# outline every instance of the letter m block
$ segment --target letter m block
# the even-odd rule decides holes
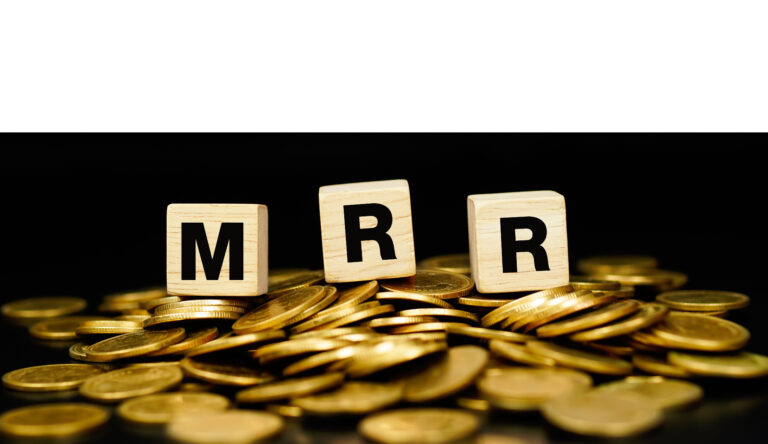
[[[475,195],[468,196],[468,219],[471,269],[477,290],[482,293],[494,293],[538,290],[568,284],[569,278],[565,201],[563,196],[553,191],[532,191]]]
[[[325,281],[330,282],[350,282],[411,276],[415,274],[416,268],[412,224],[409,186],[407,180],[391,180],[324,186],[319,188],[319,202]]]
[[[266,206],[254,204],[170,204],[167,210],[167,294],[194,296],[254,296],[266,293],[268,284],[268,219]]]

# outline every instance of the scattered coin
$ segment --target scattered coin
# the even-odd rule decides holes
[[[471,326],[459,324],[450,324],[445,330],[450,334],[477,338],[481,339],[492,340],[496,339],[504,341],[515,342],[519,342],[523,343],[534,338],[531,336],[519,333]]]
[[[579,369],[601,374],[620,375],[629,374],[632,369],[632,365],[628,362],[618,358],[588,352],[540,341],[530,341],[526,343],[527,348],[532,352],[555,360],[558,365]]]
[[[331,313],[337,310],[348,308],[361,304],[374,296],[378,290],[379,286],[377,281],[372,281],[349,288],[339,292],[338,296],[335,302],[317,315],[321,315]]]
[[[597,327],[621,318],[637,311],[641,306],[640,301],[630,300],[619,301],[598,309],[586,313],[570,319],[545,325],[536,330],[536,334],[540,337],[551,337],[564,335],[579,331]]]
[[[10,318],[21,318],[25,319],[34,318],[48,318],[67,315],[79,312],[86,308],[87,302],[81,298],[60,296],[62,297],[42,297],[22,299],[3,304],[1,310],[3,315]]]
[[[195,360],[189,357],[186,357],[180,361],[180,366],[185,374],[197,379],[214,384],[233,386],[248,386],[272,381],[275,377],[263,370],[242,365],[219,362],[210,362]]]
[[[494,406],[503,409],[517,411],[536,410],[546,401],[567,395],[588,390],[592,385],[592,380],[588,374],[575,370],[556,368],[522,368],[490,369],[477,381],[477,387],[481,395]]]
[[[762,355],[746,352],[727,354],[696,354],[673,351],[668,353],[668,360],[670,364],[680,367],[689,372],[698,375],[737,378],[749,378],[760,377],[768,375],[768,357]]]
[[[737,309],[745,307],[749,304],[749,297],[740,293],[724,291],[700,290],[678,290],[659,294],[656,298],[657,302],[663,303],[674,309],[685,311],[708,312],[712,312]]]
[[[373,441],[390,444],[411,443],[417,442],[424,443],[442,443],[453,442],[470,437],[476,433],[480,426],[480,420],[473,414],[462,410],[441,408],[412,408],[406,409],[394,410],[373,414],[365,418],[359,423],[358,430],[365,437]]]
[[[272,329],[277,329],[284,326],[286,322],[301,316],[310,307],[317,304],[324,298],[326,290],[323,286],[308,286],[284,291],[277,297],[270,300],[239,318],[232,326],[233,331],[239,335]]]
[[[224,336],[193,348],[186,352],[186,356],[190,357],[249,346],[261,343],[271,342],[285,338],[285,333],[281,330],[272,330],[255,333],[252,333],[235,336]]]
[[[168,424],[166,431],[167,436],[173,440],[186,443],[205,444],[213,444],[228,443],[245,444],[268,439],[277,435],[284,429],[284,423],[281,417],[272,413],[266,412],[238,410],[225,410],[227,411],[207,412],[181,413],[174,416]]]
[[[429,316],[392,316],[394,317],[382,318],[377,318],[370,321],[365,325],[367,325],[373,328],[381,328],[392,327],[425,323],[430,322],[437,322],[437,318]]]
[[[697,385],[690,382],[671,379],[666,379],[660,376],[642,377],[644,376],[632,376],[621,380],[608,383],[597,386],[595,390],[603,390],[611,392],[619,392],[623,393],[628,392],[640,394],[648,399],[661,409],[669,409],[683,407],[698,401],[703,397],[703,390]]]
[[[185,331],[182,327],[165,330],[143,330],[136,332],[112,337],[96,343],[87,347],[85,351],[88,360],[93,361],[105,362],[123,358],[144,355],[151,352],[162,349],[183,340],[185,336]]]
[[[468,295],[472,291],[474,284],[471,278],[461,274],[437,270],[417,270],[413,277],[389,280],[381,282],[381,287],[388,290],[396,292],[416,293],[436,297],[442,299],[453,299]]]
[[[549,357],[543,356],[533,353],[524,345],[511,343],[503,340],[496,339],[492,339],[489,343],[490,350],[493,355],[507,360],[522,364],[537,366],[556,366],[556,361]]]
[[[109,418],[109,412],[104,408],[94,405],[83,403],[56,403],[22,407],[5,412],[0,417],[0,432],[19,437],[42,438],[58,438],[82,434],[94,429],[106,423]]]
[[[461,297],[458,300],[458,304],[470,307],[495,308],[499,307],[511,301],[510,299],[502,299],[494,298],[483,295],[477,294]]]
[[[451,304],[445,300],[436,297],[423,294],[408,293],[395,291],[390,292],[380,292],[376,294],[376,299],[388,303],[398,306],[404,303],[411,305],[423,306],[424,305],[433,306],[441,308],[454,308]]]
[[[75,329],[76,336],[93,335],[118,335],[136,332],[143,330],[142,323],[140,322],[129,320],[123,320],[109,319],[107,320],[90,320],[81,322]]]
[[[305,396],[309,395],[336,387],[342,384],[344,380],[344,373],[337,372],[298,378],[288,379],[281,381],[273,382],[260,385],[243,390],[237,393],[236,397],[237,403],[263,403]]]
[[[146,356],[164,356],[176,354],[181,354],[189,350],[207,343],[215,339],[218,335],[218,329],[215,327],[211,327],[194,331],[188,332],[186,337],[181,341],[161,349],[146,354]]]
[[[321,416],[336,415],[362,415],[376,411],[397,403],[402,398],[403,384],[397,383],[380,383],[351,381],[332,391],[292,399],[293,404],[300,407],[308,414]]]
[[[177,313],[153,316],[147,319],[143,323],[143,327],[148,328],[163,324],[176,323],[183,321],[193,321],[210,320],[214,321],[219,320],[236,320],[240,318],[241,314],[236,312],[226,311],[206,311],[202,312],[195,312]]]
[[[667,347],[681,349],[710,351],[730,351],[740,349],[746,344],[750,337],[749,331],[738,324],[717,317],[691,313],[669,313],[662,322],[658,323],[649,331],[649,335],[659,337]]]
[[[189,392],[173,392],[154,394],[133,398],[122,402],[116,410],[119,416],[128,421],[144,424],[168,424],[177,414],[195,412],[215,412],[225,410],[230,406],[229,400],[224,396],[211,393]]]
[[[102,370],[94,366],[86,364],[51,364],[18,369],[4,374],[2,378],[3,385],[11,389],[25,391],[42,392],[66,390],[70,390],[76,388],[88,378],[102,373]]]
[[[665,359],[661,359],[655,356],[647,354],[634,353],[632,357],[632,362],[635,367],[647,373],[668,377],[677,378],[687,378],[691,377],[691,373],[680,367],[671,364]]]
[[[85,321],[104,320],[109,320],[109,318],[96,316],[68,316],[64,317],[58,317],[42,320],[35,323],[30,327],[29,331],[31,336],[39,339],[50,340],[74,340],[78,338],[76,331],[77,327]]]
[[[668,309],[665,305],[656,303],[648,303],[641,306],[639,311],[628,318],[624,319],[592,329],[582,331],[569,335],[571,340],[579,342],[585,342],[601,340],[627,334],[650,326],[662,321],[667,314]]]
[[[174,365],[159,365],[161,366],[138,367],[127,367],[98,375],[85,380],[79,388],[80,394],[84,397],[98,401],[112,402],[159,392],[169,389],[181,382],[183,375],[181,369]]]
[[[472,313],[463,310],[443,308],[419,308],[415,309],[412,309],[400,311],[397,315],[402,316],[428,316],[440,318],[448,318],[454,320],[459,320],[460,322],[469,321],[476,323],[478,320],[477,316]]]
[[[405,379],[404,400],[411,402],[427,402],[453,395],[470,386],[483,370],[488,360],[488,352],[483,348],[471,345],[464,345],[450,348],[441,359],[429,366],[421,372],[411,375]]]

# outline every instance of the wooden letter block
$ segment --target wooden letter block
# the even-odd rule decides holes
[[[492,293],[537,290],[564,285],[569,282],[565,202],[563,196],[553,191],[532,191],[475,195],[468,196],[468,219],[471,269],[477,290],[482,293]]]
[[[170,204],[167,210],[167,294],[195,296],[254,296],[266,293],[268,285],[268,215],[266,206],[254,204]]]
[[[324,186],[319,189],[319,201],[325,280],[336,283],[411,276],[415,274],[416,266],[414,248],[409,187],[405,179]]]

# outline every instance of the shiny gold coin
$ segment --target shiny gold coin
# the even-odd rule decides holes
[[[450,334],[471,337],[480,339],[491,340],[495,339],[512,342],[525,342],[534,338],[531,336],[514,332],[504,331],[479,327],[475,327],[459,324],[451,324],[447,326],[446,331]]]
[[[458,304],[471,307],[496,308],[501,306],[512,301],[511,299],[499,299],[488,297],[482,295],[476,294],[472,294],[474,295],[465,296],[458,299]]]
[[[102,373],[102,370],[94,366],[86,364],[53,364],[47,365],[36,366],[19,369],[4,374],[2,378],[3,385],[8,388],[15,390],[35,392],[43,392],[67,390],[76,388],[84,381],[88,378]]]
[[[238,320],[242,313],[219,311],[210,311],[206,312],[179,313],[156,316],[146,319],[143,323],[143,327],[148,328],[160,325],[185,321],[189,321],[210,320],[214,321],[233,320]]]
[[[185,336],[185,331],[182,327],[165,330],[145,330],[112,337],[89,346],[85,350],[88,360],[102,362],[112,361],[118,359],[144,355],[151,352],[162,349],[183,340]]]
[[[166,428],[166,433],[169,438],[178,442],[198,444],[248,444],[269,439],[279,434],[284,429],[284,423],[281,417],[269,412],[238,410],[224,410],[226,411],[208,412],[184,413],[175,415]]]
[[[142,323],[134,321],[124,320],[117,320],[110,319],[106,320],[93,320],[81,322],[75,329],[75,333],[80,336],[89,335],[107,335],[105,334],[117,335],[136,332],[143,330]]]
[[[315,353],[339,348],[351,344],[347,341],[340,340],[333,338],[328,339],[312,338],[304,339],[292,339],[262,346],[252,352],[252,357],[259,360],[260,365],[265,365],[283,359],[300,356],[309,353]]]
[[[381,318],[374,319],[366,323],[366,325],[375,328],[392,327],[417,324],[431,322],[437,322],[437,318],[426,316],[393,316],[395,317]]]
[[[356,354],[365,351],[368,346],[363,344],[354,344],[314,354],[290,364],[283,369],[283,376],[291,376],[311,370],[313,370],[339,362],[345,362],[351,358]]]
[[[334,312],[334,311],[349,308],[361,304],[374,296],[378,290],[379,286],[377,281],[372,281],[349,288],[339,292],[337,300],[331,305],[317,315],[322,315]]]
[[[391,305],[382,305],[355,311],[354,313],[350,314],[343,318],[315,327],[317,329],[333,329],[371,318],[373,318],[386,313],[390,313],[394,311],[394,307]]]
[[[530,351],[536,354],[554,359],[558,365],[584,370],[594,373],[614,375],[622,375],[629,374],[632,370],[632,365],[626,361],[621,359],[574,349],[550,343],[539,341],[530,341],[525,344]]]
[[[218,330],[215,326],[210,328],[200,329],[200,330],[188,332],[187,336],[181,341],[159,350],[147,354],[144,356],[164,356],[183,353],[189,350],[214,340],[218,335]]]
[[[417,270],[415,275],[411,277],[384,281],[381,283],[381,287],[391,291],[421,294],[436,297],[442,299],[452,299],[468,295],[474,287],[472,279],[465,275],[443,271],[435,270]]]
[[[467,324],[458,322],[427,322],[429,323],[424,323],[395,327],[390,330],[390,333],[397,335],[414,333],[433,332],[447,332],[452,328],[467,326]]]
[[[402,316],[430,316],[440,318],[448,318],[454,320],[458,320],[461,322],[469,321],[474,322],[478,322],[478,319],[476,315],[467,311],[450,308],[419,308],[415,309],[412,309],[400,311],[397,315]]]
[[[702,290],[678,290],[662,293],[656,296],[656,301],[668,305],[670,308],[685,311],[708,312],[737,309],[745,307],[749,305],[749,297],[743,294],[739,293],[724,291]]]
[[[629,274],[618,274],[614,273],[608,274],[591,274],[590,277],[594,279],[617,281],[623,285],[634,286],[638,285],[649,286],[661,291],[673,290],[681,287],[686,283],[688,279],[687,275],[676,271],[660,270],[656,269],[652,270],[641,271]]]
[[[542,414],[549,422],[558,427],[573,433],[591,436],[608,437],[625,437],[639,434],[658,426],[662,420],[662,415],[660,410],[653,402],[642,396],[634,393],[620,393],[595,390],[588,392],[554,399],[544,404],[541,410]]]
[[[236,336],[229,334],[196,347],[186,352],[186,356],[190,357],[249,346],[257,344],[276,341],[285,338],[285,333],[281,330],[272,330],[255,333],[252,333]]]
[[[441,308],[454,308],[448,301],[432,296],[422,294],[399,292],[394,292],[380,292],[376,294],[376,299],[380,301],[387,302],[399,306],[405,304],[413,306],[421,306],[425,305],[438,307]]]
[[[222,305],[218,305],[216,306],[193,306],[183,307],[161,310],[156,310],[153,312],[153,316],[163,316],[177,314],[194,313],[217,312],[231,312],[241,314],[246,312],[246,308],[242,307]]]
[[[87,398],[99,401],[110,402],[156,393],[166,390],[180,383],[183,377],[181,369],[174,365],[161,365],[163,366],[140,367],[128,367],[101,374],[87,379],[79,388],[80,394]]]
[[[323,271],[300,271],[292,273],[279,273],[279,270],[270,272],[269,285],[269,293],[268,297],[274,296],[283,292],[316,285],[324,279],[324,275]]]
[[[746,344],[750,337],[748,330],[736,323],[716,317],[690,313],[669,313],[662,322],[655,325],[648,333],[661,339],[672,348],[692,350],[713,351],[730,351],[740,349]]]
[[[534,308],[547,300],[573,292],[573,288],[568,285],[557,287],[536,292],[527,295],[513,300],[504,305],[495,309],[484,316],[481,320],[482,327],[490,327],[503,321],[512,314],[528,310]]]
[[[296,318],[308,309],[322,301],[326,292],[325,286],[310,286],[289,290],[282,293],[278,296],[244,315],[232,325],[233,331],[239,335],[273,329],[277,329],[284,326],[286,322]]]
[[[670,364],[680,367],[691,373],[704,376],[739,378],[747,378],[762,377],[768,375],[768,357],[762,355],[746,352],[727,354],[700,354],[686,353],[674,351],[668,353],[668,360]]]
[[[373,301],[355,305],[345,308],[337,309],[327,313],[325,310],[314,315],[300,324],[296,325],[290,329],[291,334],[296,334],[317,328],[322,328],[323,325],[345,318],[358,312],[381,306],[381,304],[377,301]]]
[[[82,434],[101,426],[109,420],[109,412],[101,407],[84,403],[56,403],[22,407],[7,411],[0,416],[0,432],[17,437],[46,438],[57,438]]]
[[[684,369],[671,364],[664,360],[651,355],[636,353],[632,357],[632,362],[635,367],[647,373],[668,377],[677,378],[691,378],[691,373]]]
[[[403,385],[398,383],[357,382],[353,381],[346,383],[336,390],[293,399],[292,403],[302,408],[306,413],[319,416],[340,415],[361,415],[382,409],[396,403],[401,399],[403,391]]]
[[[543,308],[535,311],[529,315],[519,320],[512,325],[512,329],[516,330],[522,328],[523,332],[527,333],[543,325],[569,315],[589,309],[598,307],[613,302],[616,298],[613,296],[600,296],[588,290],[577,290],[574,294],[581,295],[573,299],[565,300],[558,304],[552,304],[553,299],[542,305]]]
[[[462,410],[441,408],[409,408],[376,413],[365,418],[359,423],[358,430],[365,438],[377,442],[390,444],[421,443],[444,443],[453,442],[467,438],[475,434],[480,427],[480,421],[476,415]]]
[[[585,276],[571,276],[570,285],[576,290],[605,291],[615,291],[620,290],[621,286],[620,282],[595,279]]]
[[[719,317],[720,318],[724,318],[727,316],[728,312],[727,310],[715,311],[707,311],[695,312],[680,310],[676,310],[672,309],[668,312],[671,313],[694,313],[702,315]]]
[[[109,318],[96,316],[68,316],[42,320],[35,323],[30,327],[29,332],[31,336],[39,339],[50,340],[73,340],[77,339],[76,328],[82,323],[86,321],[101,320],[109,320]]]
[[[306,396],[336,387],[342,384],[344,380],[344,373],[331,373],[291,379],[268,383],[246,389],[237,393],[236,400],[239,403],[262,403]]]
[[[542,366],[547,366],[551,367],[557,365],[554,359],[536,354],[529,351],[525,345],[518,344],[496,339],[492,339],[489,343],[489,347],[492,354],[497,357],[510,361],[527,365]]]
[[[703,396],[703,391],[700,386],[689,382],[671,379],[666,379],[660,376],[631,376],[619,381],[610,382],[596,387],[596,390],[602,390],[612,392],[619,392],[624,393],[629,392],[638,394],[645,397],[656,405],[659,409],[672,409],[687,406],[700,400]]]
[[[204,299],[192,299],[180,300],[175,301],[170,301],[153,307],[155,312],[182,308],[205,307],[235,307],[246,308],[251,304],[248,300],[238,299],[212,299],[208,298]]]
[[[459,254],[453,254],[437,256],[423,260],[418,263],[418,268],[423,269],[433,269],[467,275],[471,273],[469,257],[468,253],[463,253]]]
[[[37,318],[47,318],[67,315],[81,311],[86,308],[87,303],[84,299],[75,297],[40,297],[23,299],[10,302],[3,304],[1,310],[3,315],[10,318],[22,319]]]
[[[145,301],[140,304],[141,307],[146,310],[152,310],[157,307],[166,304],[182,301],[182,298],[177,296],[167,296]]]
[[[239,386],[246,386],[260,384],[272,381],[274,377],[268,373],[262,370],[244,366],[220,362],[211,362],[194,360],[188,357],[186,357],[180,361],[180,366],[185,374],[194,378],[207,382],[220,385]]]
[[[168,424],[177,414],[195,412],[215,412],[225,410],[231,405],[226,397],[217,394],[194,392],[175,392],[173,393],[162,393],[143,396],[127,400],[121,403],[117,409],[118,415],[125,420],[136,423],[147,424]]]
[[[633,313],[640,309],[641,303],[638,301],[630,299],[616,302],[601,308],[586,313],[570,319],[545,325],[539,328],[536,332],[537,336],[542,337],[550,337],[559,336],[600,326]]]
[[[366,347],[352,355],[344,368],[347,374],[353,378],[363,377],[428,355],[446,350],[447,346],[445,342],[432,341],[434,342],[423,341],[401,340],[385,338],[379,341],[367,344],[362,344]]]
[[[463,345],[450,348],[440,359],[430,365],[422,371],[409,376],[403,380],[405,385],[404,394],[404,399],[409,402],[426,402],[444,398],[455,394],[472,385],[475,379],[483,370],[488,360],[488,352],[483,348],[471,345]]]
[[[314,330],[293,335],[290,336],[290,339],[319,338],[330,338],[354,334],[376,333],[368,326],[354,326],[352,327],[342,327],[330,329],[318,330]]]
[[[559,307],[567,307],[584,300],[592,294],[587,290],[579,290],[552,297],[542,298],[529,304],[525,304],[512,311],[500,325],[500,328],[507,329],[516,330],[548,313],[559,313]]]
[[[610,338],[627,334],[653,325],[663,320],[669,310],[665,305],[656,303],[648,303],[642,305],[637,313],[628,318],[595,328],[587,330],[580,331],[569,336],[571,340],[579,342],[587,342]]]
[[[583,259],[578,262],[577,267],[581,272],[586,274],[607,273],[629,273],[658,268],[658,262],[655,257],[645,256],[615,255],[609,256],[602,256]]]
[[[517,411],[536,410],[546,401],[571,394],[582,392],[589,389],[592,385],[592,380],[590,376],[582,372],[574,370],[557,368],[521,368],[491,369],[486,371],[477,382],[477,387],[481,395],[494,406],[502,409]]]

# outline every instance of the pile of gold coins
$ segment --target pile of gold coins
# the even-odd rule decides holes
[[[593,257],[578,262],[579,273],[569,285],[523,294],[479,294],[473,291],[467,255],[449,255],[421,261],[416,277],[333,286],[323,283],[323,272],[300,269],[272,271],[269,294],[256,298],[179,297],[154,289],[106,296],[98,309],[104,316],[77,316],[86,306],[79,298],[34,298],[6,303],[1,309],[5,318],[16,321],[35,320],[29,327],[30,335],[45,341],[77,341],[68,349],[72,362],[17,369],[2,376],[4,386],[11,390],[39,392],[78,390],[83,402],[34,405],[11,410],[0,415],[0,432],[16,436],[56,437],[87,433],[108,422],[113,404],[115,413],[128,424],[162,428],[171,440],[190,443],[253,442],[278,436],[287,422],[300,418],[337,416],[356,421],[359,433],[368,440],[387,443],[442,442],[471,439],[491,411],[538,411],[551,425],[576,434],[617,438],[642,433],[662,423],[666,412],[692,405],[704,396],[701,387],[689,380],[706,377],[749,378],[768,375],[768,357],[744,351],[750,335],[744,327],[726,319],[730,311],[747,307],[750,298],[735,292],[679,289],[688,279],[682,273],[658,269],[655,258],[636,256]],[[635,298],[635,291],[651,294],[652,302]],[[594,385],[593,376],[604,382]]]

